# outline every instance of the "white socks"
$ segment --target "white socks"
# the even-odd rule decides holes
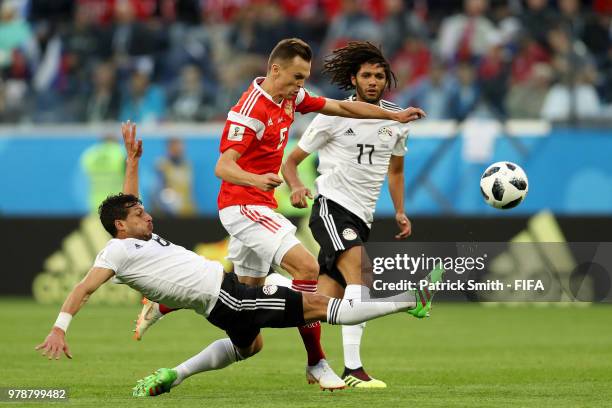
[[[400,311],[404,311],[416,307],[414,294],[406,292],[389,298],[371,299],[369,293],[365,293],[365,297],[360,295],[361,299],[347,299],[345,290],[345,299],[330,299],[327,309],[327,323],[332,324],[355,325],[379,317]],[[349,292],[351,295],[356,289],[351,288]],[[361,285],[357,292],[361,294]],[[348,285],[351,286],[357,286],[359,285]]]
[[[342,325],[342,334],[344,357],[344,364],[347,369],[356,369],[363,366],[360,357],[360,346],[361,340],[366,324],[365,322],[355,325]],[[348,284],[345,289],[344,299],[355,299],[360,300],[362,291],[363,290],[367,291],[367,288],[360,285]]]
[[[185,379],[195,374],[206,371],[221,369],[235,362],[244,359],[238,352],[229,338],[226,338],[215,341],[198,354],[192,357],[174,368],[177,373],[177,378],[172,385],[173,387],[178,385]]]

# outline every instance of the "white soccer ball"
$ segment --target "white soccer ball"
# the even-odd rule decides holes
[[[507,162],[496,162],[488,167],[483,174],[480,180],[480,184],[481,192],[487,204],[499,209],[507,209],[514,208],[522,202],[528,191],[528,179],[523,169],[515,163]]]

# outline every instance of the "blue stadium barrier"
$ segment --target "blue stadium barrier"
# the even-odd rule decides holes
[[[506,215],[531,214],[545,208],[559,214],[612,214],[612,133],[606,130],[566,129],[554,129],[545,137],[520,136],[496,138],[492,157],[485,163],[470,163],[463,158],[463,138],[416,137],[409,140],[405,169],[407,186],[410,197],[406,202],[407,213],[417,215],[455,214],[460,215]],[[4,128],[0,133],[0,215],[9,216],[81,215],[87,212],[87,181],[78,161],[83,151],[98,140],[100,133],[84,128],[71,129],[65,136],[61,131],[30,130],[26,132]],[[185,140],[186,154],[193,164],[195,178],[194,193],[200,215],[216,215],[216,198],[220,182],[214,175],[214,168],[218,155],[218,132],[205,127],[200,133],[180,133]],[[479,177],[489,163],[502,160],[514,161],[524,168],[529,178],[529,193],[525,202],[511,211],[499,211],[485,205],[480,195]],[[165,136],[172,133],[143,132],[145,152],[141,165],[141,191],[146,205],[156,182],[154,163],[165,151]],[[436,201],[424,184],[414,182],[417,176],[427,164],[433,165],[426,178],[450,204],[450,208],[445,208]],[[395,212],[385,185],[377,209],[377,216],[391,215]],[[438,157],[433,157],[442,143],[448,143],[448,148]],[[526,155],[516,148],[516,141],[524,147]]]

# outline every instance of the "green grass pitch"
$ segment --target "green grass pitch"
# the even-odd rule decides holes
[[[264,329],[264,350],[257,356],[219,371],[195,375],[168,394],[143,400],[131,398],[131,389],[135,381],[159,367],[171,367],[198,352],[212,341],[222,336],[222,332],[191,311],[179,311],[161,321],[147,333],[142,342],[132,341],[130,328],[140,307],[86,306],[72,322],[68,337],[74,360],[48,361],[34,352],[34,346],[43,340],[58,312],[58,307],[38,305],[28,300],[1,299],[0,387],[68,387],[70,399],[68,406],[112,407],[335,407],[514,407],[589,407],[612,406],[612,306],[572,307],[485,307],[473,304],[437,304],[430,319],[420,321],[405,315],[389,316],[369,323],[362,343],[362,357],[370,373],[387,382],[389,389],[373,391],[350,389],[329,393],[306,383],[304,372],[305,354],[296,329]],[[337,372],[342,370],[341,328],[323,325],[323,340],[330,362]],[[27,406],[0,402],[0,406]],[[41,402],[29,406],[42,407]]]

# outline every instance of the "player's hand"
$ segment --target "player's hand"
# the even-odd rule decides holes
[[[128,160],[139,160],[142,155],[143,150],[142,147],[142,140],[136,140],[136,125],[128,120],[127,122],[122,123],[121,128],[124,144],[126,151]]]
[[[268,173],[261,175],[257,175],[255,179],[254,186],[259,189],[263,191],[269,191],[274,189],[283,183],[282,179],[276,174],[272,173]]]
[[[298,208],[307,208],[307,203],[306,198],[314,199],[312,193],[307,187],[302,186],[292,190],[290,198],[291,203],[293,207]]]
[[[395,218],[400,231],[396,236],[395,234],[395,239],[404,239],[411,235],[412,229],[411,222],[408,218],[404,213],[398,213]]]
[[[35,350],[42,350],[41,354],[46,357],[50,360],[54,358],[59,361],[62,352],[70,359],[72,359],[72,355],[69,349],[68,345],[65,340],[65,335],[64,331],[57,327],[53,327],[44,342],[35,347]]]
[[[419,108],[410,107],[406,109],[399,112],[394,113],[394,118],[397,122],[406,123],[420,119],[426,117],[425,112]]]

